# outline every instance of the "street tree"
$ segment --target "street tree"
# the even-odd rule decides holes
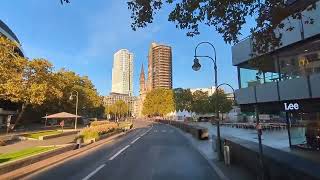
[[[204,114],[209,113],[211,112],[210,105],[209,97],[207,92],[203,92],[203,91],[198,90],[194,92],[192,96],[193,97],[192,106],[192,111],[196,113]]]
[[[127,115],[128,115],[129,110],[129,106],[128,105],[125,101],[121,100],[116,101],[114,104],[113,104],[106,107],[107,109],[106,108],[106,113],[111,115],[111,116],[115,117],[116,120],[118,120]]]
[[[212,112],[216,112],[216,108],[219,112],[224,113],[228,113],[232,108],[232,106],[234,102],[233,97],[232,98],[228,97],[228,95],[224,90],[220,89],[219,89],[209,98],[210,104],[210,111]]]
[[[158,89],[154,89],[147,93],[145,100],[144,100],[142,113],[147,116],[163,116],[175,110],[174,95],[173,91],[171,89],[157,88]]]
[[[75,111],[75,101],[72,101],[69,99],[71,92],[78,91],[79,98],[78,113],[83,116],[92,117],[98,117],[103,115],[104,110],[103,103],[103,99],[98,93],[94,86],[87,76],[82,77],[75,73],[64,69],[57,71],[51,79],[51,87],[55,87],[57,89],[62,92],[61,96],[49,96],[43,105],[38,108],[40,112],[38,113],[53,113],[62,111],[73,112]]]
[[[173,90],[174,92],[174,96],[176,111],[183,110],[191,111],[192,109],[192,107],[193,97],[191,92],[190,89],[177,88]]]

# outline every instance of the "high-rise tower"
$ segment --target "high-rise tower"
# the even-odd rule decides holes
[[[131,96],[133,93],[133,53],[130,52],[126,49],[121,49],[114,54],[114,59],[112,71],[112,92],[115,93],[126,94]]]
[[[148,85],[147,87],[148,91],[149,91],[156,88],[161,88],[172,89],[172,50],[170,46],[154,43],[152,43],[149,50],[148,61]]]

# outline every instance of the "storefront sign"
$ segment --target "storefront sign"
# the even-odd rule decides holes
[[[299,104],[297,103],[284,103],[284,107],[285,111],[298,111],[299,109]]]

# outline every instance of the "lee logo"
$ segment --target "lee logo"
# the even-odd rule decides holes
[[[284,103],[285,112],[286,111],[299,110],[299,104],[297,103]]]

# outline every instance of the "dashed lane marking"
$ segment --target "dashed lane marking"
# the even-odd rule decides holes
[[[100,170],[107,164],[103,164],[101,165],[92,172],[82,179],[83,180],[88,180]]]
[[[137,138],[130,143],[133,144],[142,137],[139,137]]]
[[[113,160],[115,158],[129,147],[131,146],[129,145],[126,146],[119,151],[111,157],[110,156],[109,160]]]

